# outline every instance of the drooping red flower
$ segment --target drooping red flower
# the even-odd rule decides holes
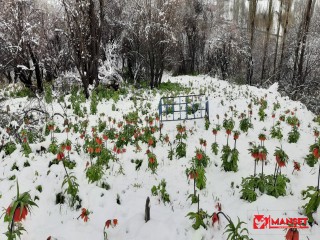
[[[90,213],[89,212],[86,208],[82,208],[82,209],[80,217],[85,221],[83,222],[87,222],[89,218],[90,217],[88,217]]]
[[[65,157],[63,152],[59,152],[57,155],[57,160],[61,160]]]
[[[190,179],[197,179],[198,177],[198,173],[194,171],[192,173],[191,171],[189,175]]]
[[[111,224],[111,220],[110,219],[106,221],[105,226],[105,227],[109,228],[109,227]]]
[[[87,150],[89,154],[92,154],[94,151],[95,150],[91,147],[87,147],[89,148]]]
[[[219,212],[223,209],[222,208],[221,203],[218,202],[215,207]]]
[[[219,224],[219,217],[217,213],[215,213],[217,212],[213,213],[212,220],[212,224],[214,227],[214,225],[217,221]]]
[[[260,134],[258,138],[259,138],[260,141],[265,141],[266,140],[266,136],[264,134]]]
[[[285,240],[299,240],[299,231],[295,228],[292,228],[288,229],[287,234],[286,232]]]
[[[320,157],[319,154],[319,149],[318,148],[314,148],[313,150],[313,154],[315,158],[319,158]]]
[[[301,169],[300,170],[301,166],[300,163],[299,163],[295,161],[294,162],[294,170],[296,171],[300,171]]]
[[[286,162],[284,160],[283,162],[279,155],[276,155],[276,159],[277,163],[279,166],[279,167],[283,167],[286,166]]]
[[[262,152],[261,151],[258,155],[259,160],[262,161],[266,160],[266,153]]]
[[[148,145],[151,146],[155,143],[154,142],[153,139],[149,139],[148,141]]]
[[[203,157],[204,156],[200,153],[197,153],[196,156],[198,160],[201,160]]]
[[[95,138],[97,139],[95,139],[97,144],[100,145],[102,144],[102,139],[98,137]]]
[[[227,129],[226,131],[227,135],[230,135],[231,134],[231,130]]]
[[[149,161],[151,164],[155,163],[155,159],[151,157],[150,156]]]
[[[26,218],[26,216],[28,213],[27,207],[25,205],[22,210],[22,212],[20,207],[18,207],[16,208],[14,213],[13,216],[13,221],[15,222],[19,222]],[[6,215],[9,216],[11,212],[12,209],[11,206],[9,206],[6,211]]]
[[[71,145],[66,145],[65,149],[68,151],[71,151]]]
[[[113,219],[113,224],[115,227],[118,223],[118,220],[117,219]]]

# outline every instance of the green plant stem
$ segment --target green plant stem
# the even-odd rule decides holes
[[[254,163],[255,161],[254,168],[254,176],[256,176],[256,170],[257,160],[255,158]]]
[[[229,223],[231,223],[231,221],[230,217],[226,215],[226,214],[221,211],[217,213],[217,216],[219,216],[219,214],[222,214]]]
[[[262,177],[263,179],[264,169],[264,161],[262,159]]]
[[[278,175],[281,174],[280,166],[278,166],[275,176],[274,181],[274,188],[276,186]]]
[[[199,194],[198,195],[198,215],[199,213],[200,208],[199,207],[200,203]]]
[[[14,215],[15,214],[13,214],[11,222],[10,231],[11,236],[12,235],[14,228]],[[15,210],[14,208],[14,213],[15,213],[16,208]]]
[[[69,180],[69,175],[65,166],[64,160],[62,160],[64,169],[66,174]]]
[[[319,191],[320,177],[320,165],[319,163],[319,168],[318,177],[318,181],[317,188],[318,194],[319,196]]]

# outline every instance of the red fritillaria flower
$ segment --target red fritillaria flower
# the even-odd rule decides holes
[[[149,161],[151,164],[155,163],[155,159],[151,157],[150,156]]]
[[[315,158],[319,158],[320,157],[319,153],[319,149],[318,148],[314,148],[313,150],[313,154]]]
[[[108,136],[107,135],[103,135],[103,139],[106,140],[108,140]]]
[[[66,145],[65,149],[68,151],[71,151],[71,145]]]
[[[294,170],[296,171],[300,171],[301,169],[300,170],[301,166],[300,163],[299,163],[295,161],[294,162]]]
[[[193,171],[192,173],[191,171],[189,175],[190,179],[197,179],[198,177],[198,173]]]
[[[200,153],[197,153],[196,156],[198,160],[201,160],[203,157],[204,156]]]
[[[80,216],[84,221],[85,222],[87,222],[89,218],[90,217],[88,217],[90,213],[86,208],[82,208],[82,210]]]
[[[217,212],[213,213],[212,220],[212,224],[214,227],[214,225],[217,221],[219,224],[219,217],[217,213],[215,213]]]
[[[259,138],[260,141],[265,141],[266,140],[266,136],[264,134],[260,134],[258,138]]]
[[[19,207],[16,208],[14,213],[13,216],[13,221],[15,222],[19,222],[24,219],[25,219],[27,214],[28,214],[28,211],[26,206],[24,206],[21,212],[21,208]],[[11,206],[9,206],[6,211],[6,215],[9,216],[11,212]]]
[[[214,130],[212,130],[213,135],[217,135],[217,131],[218,132],[215,128]]]
[[[227,129],[226,131],[227,135],[230,135],[231,134],[231,130]]]
[[[111,220],[110,219],[106,221],[105,226],[105,227],[109,228],[109,227],[111,224]]]
[[[95,138],[97,139],[95,139],[97,144],[100,145],[102,144],[102,139],[98,137]]]
[[[118,220],[117,219],[113,219],[113,224],[115,227],[118,223]]]
[[[285,240],[299,240],[299,231],[295,228],[292,228],[288,229],[287,234],[286,232]]]
[[[283,162],[279,155],[276,155],[276,160],[279,166],[279,167],[283,167],[286,166],[286,162],[284,160]]]
[[[87,147],[89,148],[87,150],[89,154],[93,153],[94,151],[95,150],[91,147]]]
[[[64,157],[64,153],[63,152],[59,152],[57,155],[57,160],[62,160]]]
[[[261,151],[258,155],[259,160],[263,161],[266,160],[266,153],[262,152]]]
[[[149,147],[150,146],[154,144],[154,143],[153,139],[149,139],[148,142]]]

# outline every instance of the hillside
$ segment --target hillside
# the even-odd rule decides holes
[[[49,238],[61,240],[80,239],[104,239],[104,228],[107,220],[111,220],[111,226],[105,229],[109,240],[139,240],[146,239],[161,240],[212,239],[223,240],[228,238],[223,233],[228,222],[223,216],[212,226],[211,216],[204,219],[205,229],[201,226],[195,231],[192,226],[194,222],[186,216],[190,212],[197,212],[197,203],[192,204],[189,195],[194,193],[193,176],[203,179],[198,181],[196,190],[200,200],[199,207],[210,215],[218,211],[218,207],[236,223],[238,218],[248,224],[240,226],[248,228],[250,238],[257,240],[284,240],[285,230],[271,229],[262,231],[252,229],[253,215],[269,211],[271,215],[277,212],[279,216],[304,217],[302,206],[308,202],[302,199],[301,191],[318,184],[318,162],[312,168],[303,160],[309,154],[309,146],[315,143],[315,129],[320,129],[319,123],[312,121],[316,117],[303,105],[280,96],[276,83],[267,90],[253,87],[234,85],[205,76],[185,76],[173,77],[164,75],[165,83],[161,90],[154,90],[125,88],[117,92],[105,91],[94,93],[88,102],[76,89],[67,95],[47,92],[46,99],[14,98],[14,87],[1,90],[0,96],[8,99],[1,103],[4,110],[9,105],[9,114],[12,118],[6,129],[0,129],[0,137],[3,147],[0,153],[0,207],[5,211],[17,195],[16,186],[18,180],[20,193],[29,192],[31,198],[37,204],[21,223],[27,232],[22,232],[21,240],[41,240]],[[206,131],[205,119],[182,121],[164,122],[160,137],[158,115],[158,104],[162,96],[201,94],[208,96],[210,125]],[[263,176],[272,176],[263,183],[266,189],[264,194],[259,190],[260,186],[255,189],[256,199],[251,202],[244,200],[241,183],[242,179],[254,174],[254,160],[248,149],[262,144],[267,151],[266,160],[257,162],[256,175],[259,180],[263,161]],[[287,177],[286,187],[268,191],[273,184],[276,161],[274,154],[277,147],[282,148],[287,155],[286,163],[277,179],[285,182]],[[320,227],[315,223],[312,228],[300,230],[300,240],[320,240]],[[230,148],[225,156],[223,165],[221,148],[227,144],[226,128],[240,133],[236,143],[239,161],[234,161],[234,131],[230,135],[228,141]],[[150,197],[151,220],[145,224],[144,215],[146,197]],[[288,143],[288,135],[294,128],[301,135],[296,143]],[[272,138],[270,131],[273,126],[278,126],[283,136],[282,140]],[[247,133],[240,130],[240,122],[246,118],[252,126]],[[2,217],[0,225],[1,234],[7,231],[9,222],[4,222]],[[216,129],[217,156],[213,153],[211,147],[215,140]],[[300,164],[300,171],[294,169],[294,161]],[[187,173],[192,167],[196,168],[197,174]],[[314,213],[314,220],[319,222],[319,213]],[[266,135],[266,140],[258,140],[261,134]],[[186,157],[182,146],[181,142],[186,144]],[[81,217],[83,207],[88,211]],[[63,183],[68,175],[70,182]],[[8,118],[3,112],[3,121]],[[88,212],[88,221],[83,220]],[[293,141],[297,134],[289,138]],[[65,202],[60,205],[57,200]],[[225,171],[230,167],[233,171]]]

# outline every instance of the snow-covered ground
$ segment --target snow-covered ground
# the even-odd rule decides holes
[[[20,146],[9,156],[4,156],[4,152],[0,152],[0,207],[6,209],[16,195],[16,180],[8,180],[15,174],[20,186],[20,192],[30,191],[32,198],[38,196],[37,205],[22,223],[27,232],[23,232],[22,240],[43,240],[50,236],[54,239],[63,240],[77,239],[85,240],[89,239],[96,240],[103,239],[103,228],[107,219],[118,219],[118,225],[107,230],[109,240],[187,240],[191,239],[220,240],[228,239],[223,233],[227,222],[223,217],[218,225],[213,226],[208,218],[208,229],[193,230],[192,226],[193,222],[186,217],[189,211],[197,212],[197,204],[192,204],[188,197],[193,191],[193,182],[188,179],[185,172],[195,154],[195,149],[200,147],[199,138],[207,140],[206,152],[210,158],[210,164],[206,169],[207,187],[200,191],[200,208],[211,214],[217,211],[216,204],[221,203],[223,212],[230,216],[233,221],[237,222],[237,217],[248,224],[251,239],[260,240],[284,240],[285,232],[281,230],[269,230],[265,236],[257,230],[252,230],[252,213],[257,214],[266,210],[273,211],[289,212],[296,217],[301,217],[299,209],[305,202],[302,198],[301,191],[311,185],[315,186],[317,182],[318,164],[313,169],[304,163],[304,157],[308,154],[309,146],[314,143],[313,128],[319,126],[312,121],[314,115],[301,104],[280,96],[275,85],[266,90],[253,87],[234,85],[205,76],[186,76],[172,77],[165,75],[164,81],[178,82],[193,87],[192,93],[205,93],[209,98],[210,129],[206,131],[204,119],[172,122],[165,122],[161,133],[168,135],[172,143],[177,133],[176,124],[185,124],[188,132],[187,145],[187,157],[170,161],[168,157],[169,144],[158,142],[154,151],[160,165],[154,175],[148,168],[148,160],[146,154],[147,144],[141,143],[142,151],[136,153],[133,145],[127,145],[125,153],[118,155],[119,161],[109,163],[110,168],[104,171],[103,179],[97,183],[88,183],[86,176],[86,164],[91,161],[89,155],[82,150],[79,155],[75,150],[74,143],[84,144],[84,140],[80,138],[80,133],[69,132],[68,137],[73,142],[70,159],[77,163],[74,169],[70,170],[77,179],[79,186],[79,195],[82,200],[82,207],[91,211],[88,222],[84,222],[81,218],[77,219],[82,211],[69,208],[67,203],[60,205],[55,204],[56,194],[63,191],[61,187],[65,172],[61,163],[48,167],[49,162],[57,157],[51,153],[37,154],[36,150],[43,146],[48,148],[50,141],[50,134],[43,142],[30,145],[33,151],[28,158],[22,155]],[[267,135],[265,145],[268,150],[267,163],[264,169],[265,174],[273,174],[276,162],[273,154],[276,147],[282,146],[289,157],[289,163],[281,170],[289,179],[286,196],[277,198],[264,194],[252,203],[240,199],[241,179],[253,174],[254,162],[248,151],[250,142],[258,142],[258,136],[261,132]],[[225,116],[231,117],[230,105],[239,113],[234,118],[236,123],[235,130],[239,128],[239,117],[242,112],[247,113],[249,104],[255,99],[265,98],[268,103],[266,121],[259,121],[258,110],[259,106],[253,104],[253,112],[252,121],[254,128],[249,130],[249,134],[241,133],[236,145],[239,152],[239,170],[235,172],[225,172],[221,167],[221,152],[216,157],[209,148],[215,140],[211,130],[217,123],[221,124]],[[290,144],[287,140],[287,135],[291,128],[286,122],[280,122],[284,137],[282,141],[271,139],[269,133],[274,121],[272,117],[273,105],[276,101],[280,103],[280,109],[275,111],[275,120],[287,110],[294,111],[300,122],[299,130],[301,135],[297,144]],[[89,124],[86,133],[91,134],[91,127],[98,125],[98,117],[105,121],[110,116],[118,121],[123,120],[123,115],[136,109],[131,98],[134,94],[129,92],[128,96],[114,104],[119,111],[112,111],[113,100],[98,103],[98,114],[88,116]],[[161,95],[146,91],[136,105],[145,107],[148,102],[152,105],[148,115],[157,113]],[[159,197],[151,195],[151,187],[158,184],[165,178],[167,191],[170,196],[170,203],[164,204]],[[314,227],[300,231],[300,240],[320,240],[320,229],[316,224]],[[56,102],[46,107],[51,114],[66,111],[70,121],[77,123],[82,119],[76,119],[71,109],[64,109]],[[4,105],[10,105],[11,111],[17,111],[26,104],[26,98],[22,99],[11,99]],[[151,200],[151,220],[145,224],[144,218],[145,203],[148,196]],[[224,129],[217,134],[217,141],[221,150],[227,139]],[[131,159],[143,159],[141,169],[136,171]],[[67,133],[56,133],[57,143],[67,140]],[[301,172],[293,172],[293,161],[301,162]],[[57,115],[53,121],[62,129],[63,119]],[[1,218],[0,233],[5,232],[8,225]],[[106,190],[98,186],[103,181],[110,185],[110,189]],[[10,170],[15,162],[20,171]],[[140,111],[141,125],[147,125]],[[35,189],[40,185],[44,188],[41,193]],[[108,140],[107,147],[112,149],[114,145]],[[90,100],[83,104],[90,110]],[[22,167],[27,160],[31,167]],[[155,136],[158,141],[160,133],[156,131]],[[6,134],[4,129],[0,129],[0,134]],[[120,198],[120,204],[117,204],[117,194]],[[0,239],[6,239],[3,234]],[[106,115],[100,117],[101,112]],[[65,96],[66,100],[71,96]],[[219,114],[220,120],[216,119]]]

